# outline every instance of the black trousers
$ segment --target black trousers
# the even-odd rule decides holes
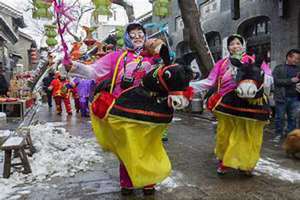
[[[48,106],[51,107],[52,107],[52,92],[51,91],[47,91],[47,98]]]

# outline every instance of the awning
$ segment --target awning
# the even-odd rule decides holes
[[[9,41],[13,44],[14,44],[18,41],[18,37],[17,36],[13,30],[10,26],[4,19],[1,15],[0,18],[0,25],[4,28],[1,28],[1,31],[4,35],[5,33],[6,39],[7,37]]]
[[[12,52],[11,55],[18,57],[20,59],[22,59],[22,55],[16,52]]]

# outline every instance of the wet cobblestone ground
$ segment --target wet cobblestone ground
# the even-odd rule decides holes
[[[49,181],[38,184],[34,186],[26,185],[9,198],[12,199],[35,199],[40,200],[45,199],[72,199],[76,200],[111,199],[125,199],[131,200],[140,199],[173,200],[192,199],[196,200],[201,199],[208,199],[206,200],[219,199],[237,200],[244,199],[299,199],[300,193],[300,179],[293,182],[284,180],[269,173],[256,171],[254,177],[250,178],[237,173],[229,174],[221,177],[216,174],[216,162],[213,152],[215,136],[213,126],[210,120],[211,116],[206,114],[197,116],[185,113],[178,113],[169,130],[169,140],[165,145],[172,163],[173,169],[171,177],[163,185],[158,185],[156,195],[147,197],[143,196],[142,191],[138,190],[131,196],[125,197],[120,194],[118,179],[118,163],[116,158],[112,154],[103,152],[104,163],[94,165],[91,171],[79,173],[72,177],[63,178],[57,177]],[[77,114],[70,116],[58,116],[48,109],[46,105],[42,105],[33,119],[33,123],[46,121],[51,122],[66,122],[64,127],[73,135],[84,137],[93,137],[91,130],[90,118],[82,118]],[[262,158],[271,158],[280,167],[300,173],[300,162],[296,160],[292,160],[286,157],[280,146],[281,141],[273,141],[274,136],[270,131],[266,131],[262,153]]]

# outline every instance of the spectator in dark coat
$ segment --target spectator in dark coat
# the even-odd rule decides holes
[[[0,68],[0,96],[7,96],[7,93],[9,89],[9,84],[6,79],[3,73],[4,72],[2,68]]]
[[[287,116],[287,132],[291,132],[292,130],[296,128],[296,115],[300,105],[299,94],[296,90],[296,84],[300,82],[300,49],[291,49],[286,56],[286,63],[281,65],[276,66],[273,72],[275,91],[274,89],[275,110],[276,108],[275,115],[275,125],[276,133],[279,137],[283,137],[286,133],[284,129],[285,121],[285,113]]]
[[[47,100],[49,108],[53,107],[52,106],[52,91],[47,88],[49,87],[51,83],[54,78],[54,72],[52,71],[50,71],[48,75],[48,76],[43,79],[43,89],[47,95]]]

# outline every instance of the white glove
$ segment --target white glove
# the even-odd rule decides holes
[[[300,83],[297,83],[296,86],[296,91],[300,93]]]
[[[184,108],[188,106],[189,105],[189,101],[188,100],[185,96],[181,95],[169,95],[168,98],[168,105],[173,107],[175,110],[179,110]]]
[[[273,77],[265,74],[264,77],[264,84],[263,82],[264,86],[264,93],[268,96],[270,95],[271,89],[272,86],[274,82]]]

